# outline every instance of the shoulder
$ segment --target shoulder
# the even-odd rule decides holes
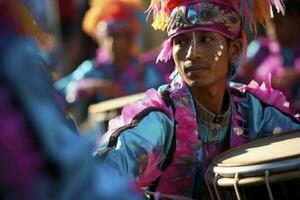
[[[230,88],[230,92],[233,100],[235,104],[239,107],[239,109],[245,113],[252,113],[252,115],[259,115],[259,114],[263,115],[272,110],[272,113],[278,113],[275,115],[270,117],[286,116],[294,121],[299,123],[299,119],[292,114],[289,108],[289,103],[286,98],[284,94],[280,91],[275,89],[271,87],[271,81],[270,77],[266,82],[264,82],[260,85],[255,81],[251,81],[250,84],[246,85],[235,83],[231,84]]]
[[[160,86],[157,91],[162,94],[162,93],[166,92],[169,86],[169,84],[164,84]]]
[[[286,99],[286,98],[282,92],[278,90],[272,88],[271,86],[270,77],[269,80],[259,85],[256,81],[252,80],[248,85],[236,83],[230,83],[230,92],[233,97],[233,99],[237,101],[238,102],[247,102],[247,104],[250,104],[256,101],[256,102],[262,104],[260,105],[272,106],[280,110],[280,111],[288,113],[289,112],[289,104]]]
[[[137,101],[133,103],[126,104],[123,109],[122,112],[122,117],[124,121],[124,125],[130,123],[133,118],[148,107],[153,107],[161,110],[169,116],[171,116],[171,112],[169,106],[164,99],[163,95],[165,94],[166,88],[164,90],[160,90],[150,89],[146,91],[144,97]]]
[[[279,91],[273,89],[266,83],[259,85],[253,81],[250,85],[235,85],[230,88],[230,92],[233,103],[233,123],[234,129],[238,130],[242,130],[243,133],[240,135],[246,135],[246,137],[252,140],[253,139],[271,134],[300,128],[300,120],[294,116],[289,112],[288,103],[285,98],[283,94]]]

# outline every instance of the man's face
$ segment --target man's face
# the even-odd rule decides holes
[[[225,37],[220,34],[214,32],[200,31],[195,32],[190,32],[181,34],[173,38],[173,56],[177,69],[187,84],[191,87],[205,87],[213,84],[221,80],[227,80],[229,57],[228,45]]]
[[[102,39],[102,47],[108,50],[113,58],[124,57],[122,56],[128,57],[130,54],[131,49],[132,45],[132,38],[129,34],[123,33],[112,33],[105,35]]]
[[[110,55],[113,59],[120,58],[126,58],[130,56],[132,45],[133,47],[133,38],[132,34],[128,31],[116,31],[109,29],[107,23],[105,22],[99,22],[98,26],[97,24],[96,35],[97,39],[100,46],[108,51]],[[116,27],[112,27],[116,29],[118,28]]]

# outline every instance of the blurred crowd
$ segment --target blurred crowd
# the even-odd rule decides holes
[[[0,111],[1,129],[0,161],[1,165],[0,180],[2,198],[17,199],[21,196],[36,199],[54,199],[47,196],[54,191],[58,198],[66,199],[75,197],[113,199],[112,195],[125,194],[124,199],[138,199],[134,191],[125,180],[113,180],[114,171],[110,171],[108,166],[102,166],[110,176],[95,168],[98,163],[89,156],[92,145],[79,136],[85,131],[91,134],[102,134],[106,129],[106,123],[83,130],[81,128],[88,119],[88,106],[114,98],[135,94],[169,82],[169,77],[174,69],[174,64],[172,60],[166,63],[156,61],[165,36],[154,32],[146,22],[145,10],[151,1],[143,0],[35,0],[0,0],[1,19],[0,34],[1,53],[0,96],[1,107]],[[249,35],[247,59],[234,80],[247,84],[253,80],[261,83],[271,78],[274,87],[281,90],[287,98],[294,113],[300,113],[300,3],[287,5],[285,18],[275,14],[273,23],[269,24],[265,33],[258,32],[258,36]],[[92,188],[109,188],[109,184],[114,185],[114,192],[96,190]],[[82,194],[81,186],[87,189]],[[11,147],[12,142],[16,148]]]
[[[98,45],[93,57],[85,59],[74,71],[60,79],[54,85],[67,102],[73,105],[75,117],[79,123],[86,119],[86,113],[88,105],[109,99],[136,93],[153,87],[157,87],[165,82],[165,75],[172,73],[172,67],[170,63],[157,65],[155,64],[156,54],[152,53],[143,54],[141,50],[141,45],[144,39],[141,32],[145,25],[145,17],[143,13],[145,9],[143,2],[139,0],[133,1],[90,1],[90,6],[83,19],[82,26],[84,32],[94,40]]]
[[[300,54],[299,50],[300,46],[300,29],[298,25],[300,21],[300,5],[299,1],[289,1],[286,5],[286,12],[285,16],[280,15],[275,13],[274,19],[272,20],[272,24],[267,25],[265,33],[259,35],[253,40],[249,42],[246,63],[242,66],[241,71],[237,76],[236,81],[248,84],[251,80],[255,80],[260,83],[264,82],[271,76],[272,83],[273,87],[282,91],[287,98],[294,113],[299,113],[300,111]]]

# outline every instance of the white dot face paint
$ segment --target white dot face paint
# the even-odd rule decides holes
[[[215,55],[214,61],[215,59],[215,61],[213,65],[211,76],[212,80],[214,80],[215,76],[214,78],[214,73],[216,62],[217,62],[219,61],[221,56],[223,55],[224,45],[223,46],[222,41],[219,41],[219,48],[217,49],[217,53]]]
[[[220,43],[219,48],[218,50],[217,48],[217,52],[215,56],[215,60],[216,62],[220,60],[220,58],[223,54],[224,46],[220,40],[219,45]]]

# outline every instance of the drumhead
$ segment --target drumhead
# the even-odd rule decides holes
[[[213,166],[222,167],[229,167],[248,166],[278,161],[296,158],[300,156],[300,130],[288,133],[283,133],[276,135],[270,136],[250,142],[248,143],[224,152],[216,157],[213,162]]]
[[[257,194],[263,192],[266,198],[262,197],[263,200],[273,195],[282,199],[280,195],[286,197],[287,191],[298,191],[298,189],[294,190],[291,186],[295,186],[299,185],[300,175],[300,129],[291,131],[259,139],[232,149],[225,152],[219,155],[214,159],[212,164],[206,172],[205,179],[210,193],[214,198],[216,194],[219,197],[223,197],[229,194],[230,198],[234,193],[238,196],[248,197],[240,199],[251,199],[250,196],[257,198]],[[296,197],[300,197],[300,193],[298,193]]]

